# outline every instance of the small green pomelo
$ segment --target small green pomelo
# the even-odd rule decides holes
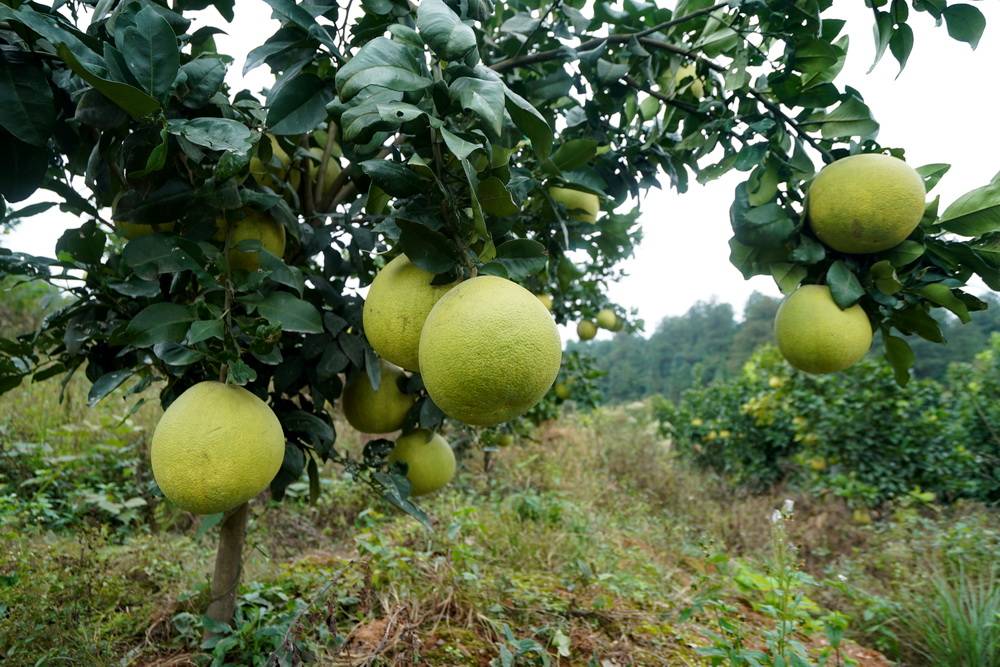
[[[618,318],[614,311],[610,309],[603,309],[596,315],[596,324],[600,327],[610,331],[614,331],[617,324]]]
[[[576,189],[553,186],[549,188],[549,194],[553,200],[565,206],[572,220],[587,223],[595,223],[600,210],[600,200],[596,194]]]
[[[509,433],[504,433],[499,435],[497,439],[497,445],[500,447],[508,447],[514,445],[515,439],[513,435]]]
[[[405,463],[407,468],[406,476],[411,486],[411,495],[419,496],[434,492],[445,486],[453,479],[456,469],[456,462],[453,451],[448,443],[440,434],[420,429],[404,435],[397,439],[394,447],[387,458],[390,463]]]
[[[426,389],[436,405],[448,416],[471,425],[488,426],[501,423],[524,413],[541,400],[556,378],[561,364],[561,343],[558,330],[552,316],[532,293],[513,282],[494,276],[480,276],[462,282],[441,298],[427,317],[420,337],[419,350],[420,370]]]
[[[197,514],[211,514],[227,511],[251,499],[267,487],[279,470],[284,457],[285,440],[282,428],[273,411],[258,397],[242,387],[209,381],[192,386],[175,399],[163,414],[153,433],[150,449],[151,465],[154,478],[166,497],[181,508]]]
[[[545,306],[547,310],[551,312],[553,307],[553,297],[549,294],[542,293],[535,295],[541,303]]]
[[[287,180],[292,189],[297,191],[301,181],[301,172],[297,169],[291,169],[291,158],[286,151],[282,148],[274,135],[266,134],[271,146],[271,159],[266,163],[255,154],[251,159],[249,165],[249,171],[254,181],[259,185],[270,189],[280,194],[284,193],[283,181]]]
[[[402,370],[383,361],[381,365],[381,379],[377,392],[372,388],[367,373],[358,373],[347,383],[342,397],[344,414],[348,422],[357,430],[366,433],[387,433],[402,429],[406,416],[416,399],[415,395],[407,394],[400,390],[399,386],[405,375]]]
[[[828,246],[841,252],[855,254],[868,254],[888,250],[905,240],[921,221],[925,207],[925,188],[921,176],[902,160],[884,154],[860,154],[838,160],[823,168],[813,181],[808,191],[807,210],[810,226],[819,239]]]
[[[856,304],[842,311],[833,299],[829,287],[817,285],[806,285],[799,288],[783,301],[777,312],[775,320],[775,332],[778,346],[783,356],[792,366],[810,373],[828,373],[846,369],[864,357],[870,348],[873,336],[871,325],[865,311]]]
[[[585,341],[593,339],[597,333],[597,325],[591,320],[581,320],[577,326],[577,333],[580,340]]]
[[[399,255],[387,264],[376,276],[369,289],[363,308],[363,322],[366,336],[373,349],[383,358],[410,371],[420,371],[419,352],[420,336],[425,320],[438,300],[457,284],[431,285],[434,275],[412,264],[405,255]]]

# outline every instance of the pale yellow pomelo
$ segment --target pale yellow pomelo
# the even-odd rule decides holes
[[[267,134],[271,147],[271,159],[266,163],[255,154],[250,160],[249,171],[254,180],[257,184],[280,193],[285,192],[283,183],[286,179],[292,190],[298,190],[301,180],[301,172],[297,169],[291,169],[291,158],[281,146],[273,135]]]
[[[419,352],[420,335],[425,320],[438,300],[454,287],[455,283],[443,285],[431,285],[434,275],[414,265],[403,255],[399,255],[387,264],[376,276],[370,287],[363,309],[363,320],[366,336],[373,349],[383,358],[408,370],[420,371]]]
[[[674,81],[677,86],[681,86],[687,79],[691,79],[689,89],[692,94],[699,99],[704,97],[705,87],[703,80],[697,74],[697,66],[692,62],[678,68],[675,73],[674,77]]]
[[[416,430],[397,439],[394,447],[387,458],[389,462],[407,464],[406,476],[411,486],[411,495],[419,496],[431,493],[445,486],[453,479],[456,469],[456,462],[453,451],[447,441],[439,434],[424,430]]]
[[[559,371],[561,360],[561,343],[557,327],[551,315],[532,293],[513,282],[494,276],[480,276],[461,283],[440,299],[426,319],[419,343],[420,370],[426,389],[436,405],[450,417],[471,425],[488,426],[503,422],[522,414],[536,404],[550,388]]]
[[[581,320],[577,326],[577,333],[580,340],[585,341],[593,339],[596,335],[597,331],[597,325],[591,320]]]
[[[175,227],[175,223],[171,222],[160,224],[147,224],[135,223],[123,220],[119,220],[114,222],[117,233],[125,239],[130,240],[150,235],[154,233],[163,233],[172,232]]]
[[[906,239],[919,223],[923,215],[925,204],[925,188],[921,176],[902,160],[882,154],[862,154],[841,159],[823,168],[813,181],[808,192],[807,205],[809,222],[814,232],[824,244],[840,252],[855,254],[875,253],[892,248]]]
[[[782,354],[791,365],[801,370],[812,373],[828,373],[846,369],[863,358],[871,346],[873,335],[869,320],[864,310],[856,304],[842,311],[836,304],[827,286],[806,285],[799,288],[783,301],[777,312],[775,320],[775,332],[778,346]]]
[[[373,390],[367,374],[363,372],[357,374],[347,383],[342,397],[344,414],[348,422],[356,429],[365,433],[387,433],[401,429],[406,416],[416,399],[415,395],[403,393],[398,385],[405,375],[399,368],[382,361],[381,366],[381,378],[378,391]]]
[[[545,306],[547,310],[551,311],[553,307],[553,297],[549,294],[541,293],[543,294],[537,294],[535,295],[541,303]]]
[[[568,212],[570,219],[587,223],[595,223],[600,210],[600,200],[596,194],[572,188],[556,187],[549,187],[549,194],[553,200],[564,205]]]
[[[515,441],[515,439],[513,435],[509,433],[504,433],[499,435],[497,439],[497,445],[500,447],[509,447],[513,445]]]
[[[152,470],[155,480],[166,497],[181,508],[197,514],[210,514],[227,511],[251,499],[266,488],[279,470],[284,456],[285,441],[281,425],[272,410],[259,398],[244,388],[207,380],[193,386],[176,398],[163,414],[153,433],[150,452]]]
[[[114,199],[111,206],[115,229],[116,233],[127,240],[131,240],[143,237],[160,232],[166,233],[174,230],[175,226],[175,222],[168,222],[157,224],[145,224],[132,222],[125,219],[116,219],[118,212],[118,206],[121,199],[125,193],[121,191]]]
[[[596,323],[598,326],[607,330],[614,330],[618,320],[618,318],[614,311],[610,309],[603,309],[596,315]]]
[[[341,173],[341,168],[339,162],[331,155],[326,167],[323,178],[322,192],[318,193],[321,199],[325,198],[329,193],[330,189]],[[316,161],[310,161],[308,168],[308,175],[313,184],[314,193],[320,168],[319,163],[322,159],[323,153],[323,149],[317,147],[309,148],[310,155],[314,157]]]
[[[259,252],[255,251],[243,251],[236,248],[242,240],[254,240],[259,241],[263,249],[279,258],[285,253],[286,233],[282,225],[264,213],[251,209],[244,209],[244,218],[229,221],[229,250],[227,255],[231,268],[255,272],[260,266]],[[225,241],[227,222],[219,218],[216,222],[216,238]]]
[[[565,383],[557,383],[554,387],[554,392],[557,398],[564,400],[568,399],[571,395],[571,390],[570,386]]]

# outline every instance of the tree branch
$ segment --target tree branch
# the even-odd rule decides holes
[[[592,38],[573,48],[578,51],[586,51],[596,48],[605,43],[625,43],[634,38],[638,39],[711,13],[722,8],[727,7],[729,3],[724,1],[694,12],[667,21],[642,31],[631,33]],[[512,57],[489,66],[495,71],[499,72],[518,67],[556,59],[562,55],[565,47],[559,48],[518,57]]]

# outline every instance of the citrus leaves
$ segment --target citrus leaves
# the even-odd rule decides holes
[[[332,100],[333,95],[323,80],[311,73],[304,73],[293,78],[274,90],[268,101],[269,108],[266,122],[271,132],[277,135],[293,135],[308,132],[319,126],[326,117],[326,104]]]
[[[428,87],[433,83],[420,69],[411,48],[384,37],[380,37],[369,42],[345,65],[338,70],[336,77],[336,86],[341,100],[346,102],[368,86],[374,86],[400,92],[417,91]]]
[[[947,208],[940,216],[938,223],[943,229],[965,236],[975,237],[992,232],[1000,231],[1000,178],[996,178],[992,183],[964,194]]]
[[[463,61],[471,66],[479,60],[476,37],[472,28],[462,23],[460,17],[441,0],[425,0],[419,4],[416,23],[418,31],[435,54],[445,61]]]
[[[946,6],[942,13],[950,36],[954,39],[968,43],[974,50],[977,46],[985,29],[986,21],[981,11],[973,5],[961,3]]]
[[[0,125],[21,141],[36,146],[46,146],[55,122],[55,111],[51,89],[41,67],[35,64],[27,63],[16,64],[9,62],[5,56],[0,55]]]
[[[143,89],[155,98],[162,99],[170,90],[180,68],[176,38],[169,24],[153,7],[145,7],[134,16],[134,23],[123,30],[117,44],[131,73]]]

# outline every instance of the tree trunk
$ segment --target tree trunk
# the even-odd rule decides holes
[[[248,504],[244,503],[225,517],[221,527],[220,536],[211,588],[211,599],[206,614],[210,619],[227,624],[231,624],[235,610],[236,597],[242,570],[242,554],[245,538],[245,531],[248,515]]]

